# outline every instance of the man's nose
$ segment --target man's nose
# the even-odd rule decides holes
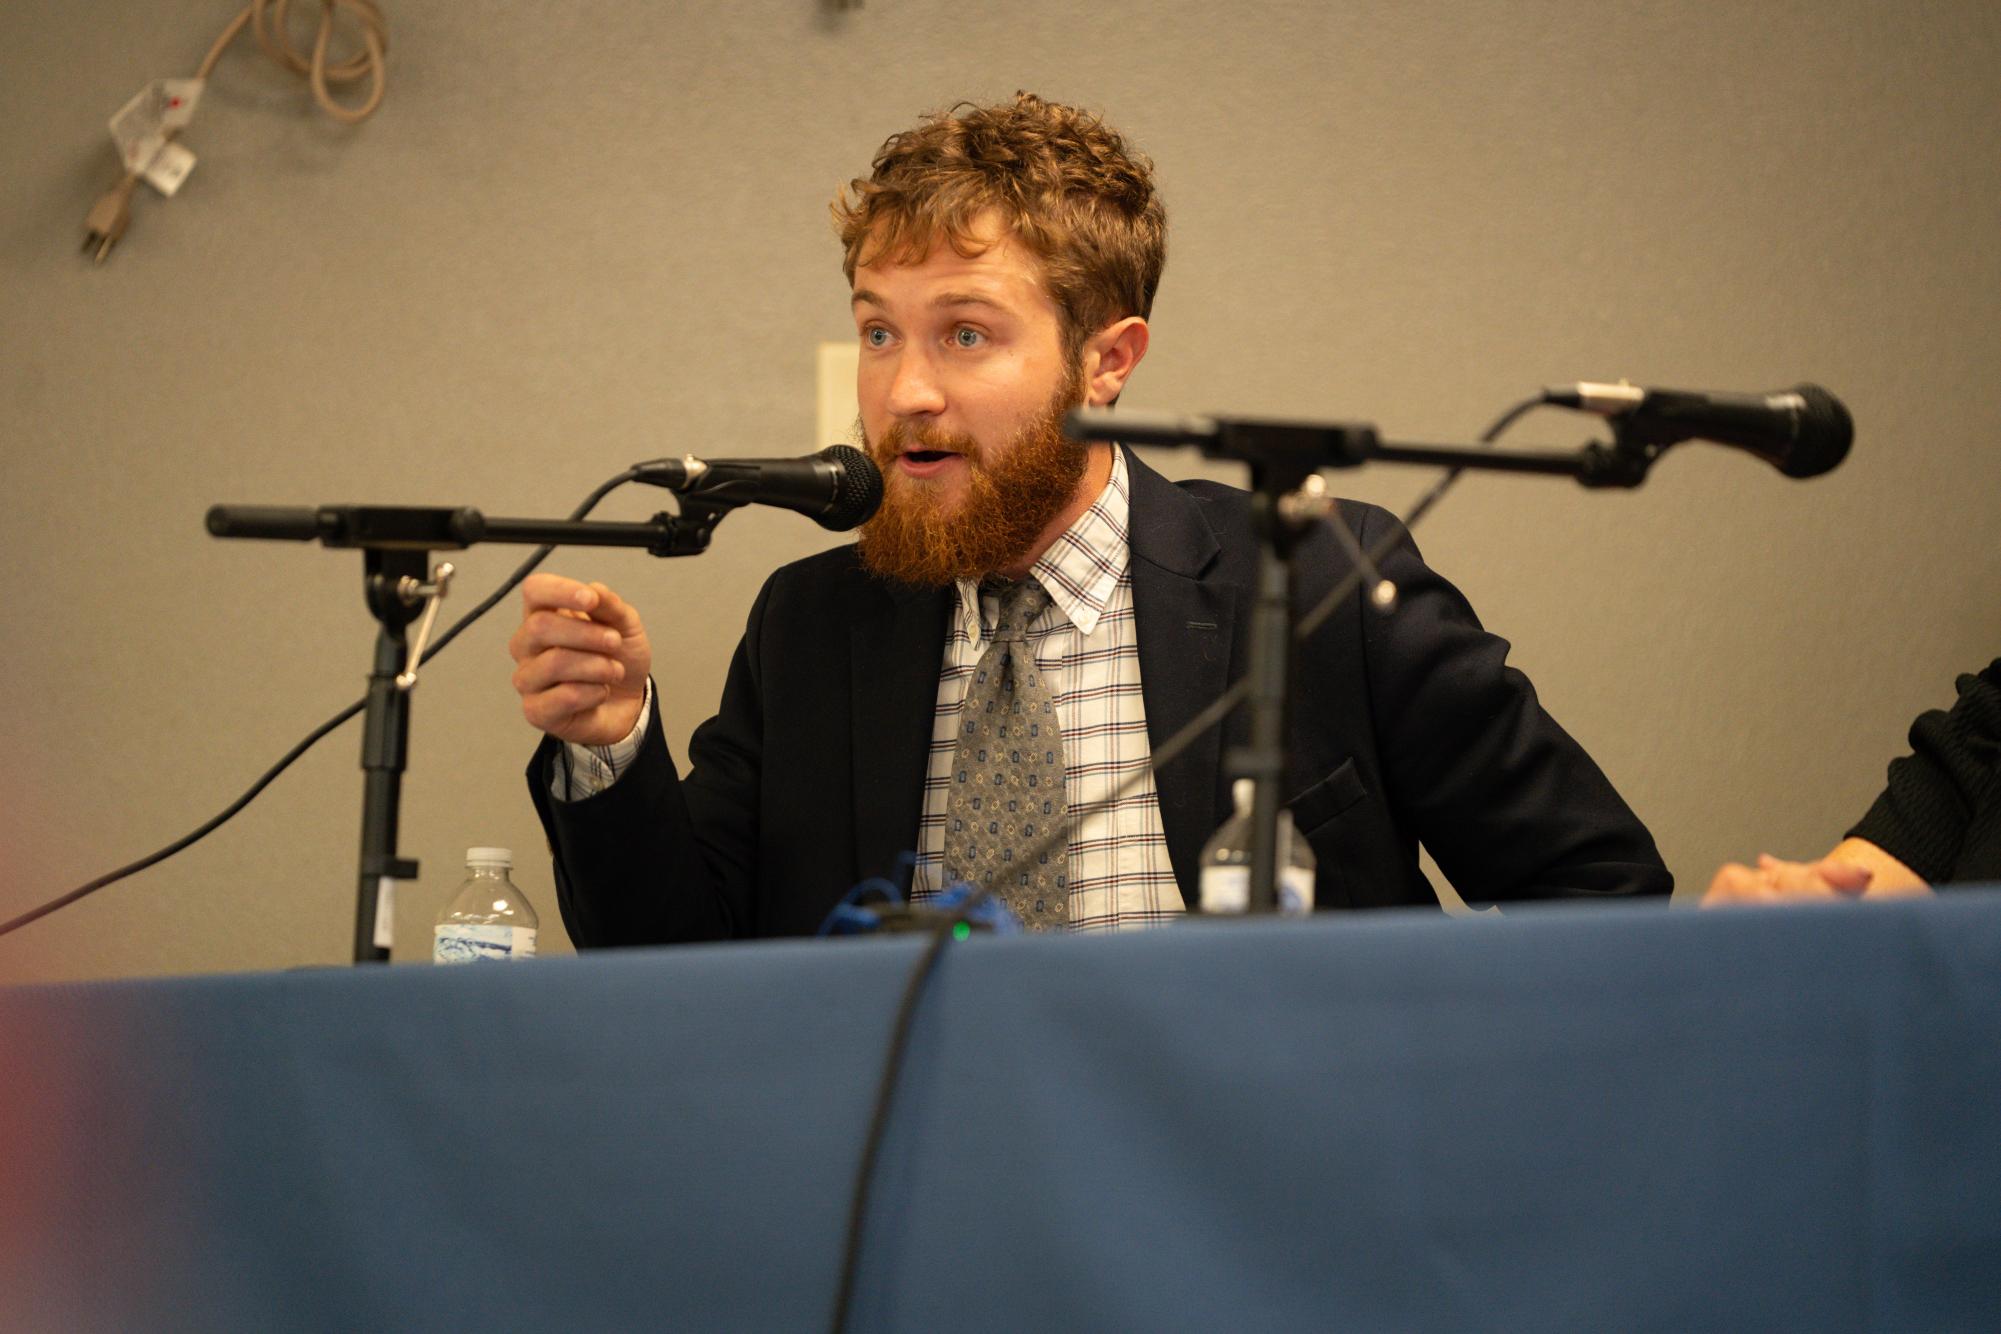
[[[887,407],[892,415],[902,418],[937,415],[945,409],[945,401],[940,382],[929,359],[919,351],[907,350],[898,360],[889,389]]]

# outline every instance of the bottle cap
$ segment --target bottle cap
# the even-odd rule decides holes
[[[482,865],[497,865],[511,869],[512,861],[511,849],[499,847],[470,847],[466,853],[467,866]]]

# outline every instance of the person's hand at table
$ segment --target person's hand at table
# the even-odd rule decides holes
[[[1932,893],[1928,884],[1901,862],[1865,839],[1846,839],[1823,857],[1811,862],[1787,861],[1761,853],[1755,867],[1730,862],[1717,871],[1699,904],[1704,908],[1745,904],[1906,896]]]
[[[624,739],[639,721],[651,662],[650,647],[639,614],[603,583],[585,583],[552,574],[534,574],[522,583],[523,620],[508,645],[516,666],[512,680],[529,724],[563,741],[586,745],[609,745]]]

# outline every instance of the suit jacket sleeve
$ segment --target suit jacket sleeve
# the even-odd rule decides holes
[[[1505,663],[1509,642],[1486,631],[1460,591],[1428,567],[1407,535],[1382,565],[1399,590],[1399,607],[1386,618],[1362,612],[1368,685],[1393,807],[1402,812],[1453,884],[1468,901],[1670,893],[1673,884],[1650,834],[1590,756],[1543,708],[1527,676]],[[1392,516],[1371,506],[1364,520],[1361,540],[1370,549],[1403,526]]]
[[[1977,675],[1962,675],[1957,681],[1958,700],[1950,710],[1928,710],[1915,720],[1909,732],[1911,754],[1890,761],[1886,785],[1862,820],[1847,833],[1877,844],[1932,884],[2001,877],[2001,658]]]
[[[560,911],[571,940],[580,947],[718,940],[749,934],[755,881],[762,712],[757,647],[771,590],[768,584],[753,607],[746,632],[734,653],[718,713],[696,730],[689,744],[690,774],[683,778],[668,752],[656,697],[646,736],[633,764],[608,789],[576,802],[557,801],[550,795],[551,766],[560,762],[561,743],[546,737],[527,768],[529,788],[552,850]]]

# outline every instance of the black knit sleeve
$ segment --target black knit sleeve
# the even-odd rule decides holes
[[[1931,884],[1951,881],[1975,811],[1993,807],[1997,785],[2001,785],[2001,659],[1997,659],[1978,675],[1961,675],[1956,682],[1959,698],[1950,710],[1928,710],[1915,720],[1908,736],[1913,753],[1890,762],[1887,785],[1862,820],[1846,836],[1869,840],[1905,864]]]

